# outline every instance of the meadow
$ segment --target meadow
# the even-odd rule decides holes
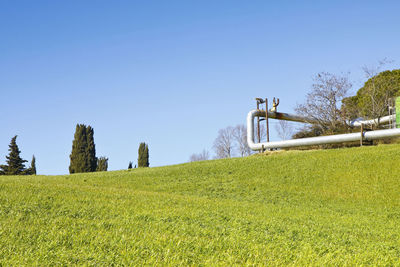
[[[374,147],[367,147],[309,151],[290,151],[239,158],[207,161],[162,167],[57,176],[0,176],[0,265],[201,265],[399,265],[400,258],[400,145],[382,145]]]

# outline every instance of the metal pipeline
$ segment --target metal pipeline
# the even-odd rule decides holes
[[[347,123],[349,125],[355,127],[361,127],[361,124],[366,125],[378,125],[382,123],[386,123],[392,121],[390,120],[395,121],[396,119],[396,115],[388,115],[390,116],[386,116],[379,118],[368,120],[354,120]]]
[[[310,118],[309,118],[302,116],[285,113],[268,111],[268,117],[271,118],[280,120],[284,120],[297,122],[310,123],[315,123],[318,121],[317,120]],[[394,120],[396,119],[396,115],[389,115],[391,116],[386,116],[379,118],[368,120],[361,120],[359,119],[347,122],[348,125],[354,127],[361,127],[361,124],[368,125],[377,125],[383,123],[389,122],[390,120]],[[258,110],[259,112],[258,116],[262,117],[266,117],[266,112],[263,110]]]
[[[247,120],[247,141],[251,150],[260,150],[274,148],[283,148],[303,146],[327,144],[346,142],[357,141],[363,138],[363,140],[372,140],[400,136],[400,128],[394,129],[378,130],[366,132],[360,133],[354,133],[324,136],[278,141],[259,143],[254,143],[254,117],[258,116],[261,117],[265,117],[267,113],[263,110],[253,110],[248,113]],[[313,123],[316,121],[302,116],[268,111],[269,118],[298,122]],[[354,126],[361,126],[361,124],[377,124],[389,121],[390,115],[379,119],[360,121],[354,121],[348,124]]]

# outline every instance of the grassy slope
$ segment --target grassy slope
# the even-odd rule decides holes
[[[214,264],[303,264],[397,264],[400,259],[400,186],[399,179],[400,145],[383,146],[321,151],[298,152],[294,151],[265,156],[255,156],[248,158],[210,161],[156,168],[62,176],[42,176],[0,177],[0,264],[60,264],[64,263],[93,264]]]

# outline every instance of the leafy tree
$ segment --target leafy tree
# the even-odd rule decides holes
[[[93,128],[89,126],[82,124],[77,124],[73,142],[72,149],[70,156],[70,163],[69,170],[72,175],[72,173],[91,172],[96,171],[97,163],[97,159],[95,155],[94,132]]]
[[[149,167],[149,151],[148,146],[146,143],[142,142],[143,143],[140,143],[138,151],[138,167]]]
[[[353,120],[358,118],[361,116],[360,113],[360,109],[358,105],[358,100],[357,96],[353,96],[342,99],[342,103],[341,112],[344,118],[345,118],[348,120]]]
[[[388,106],[391,99],[400,95],[400,70],[393,70],[391,71],[384,71],[376,75],[369,78],[362,88],[358,89],[356,96],[346,98],[343,102],[343,111],[346,115],[348,119],[354,119],[358,117],[371,118],[377,118],[388,115]],[[372,75],[370,70],[365,69],[367,77]]]
[[[21,158],[20,155],[21,151],[20,151],[16,142],[17,135],[11,139],[11,142],[9,146],[9,150],[10,152],[8,156],[6,156],[6,165],[0,165],[0,172],[6,175],[14,175],[25,174],[26,169],[24,163],[28,161]]]
[[[132,169],[132,166],[133,164],[130,160],[128,167],[128,169]]]
[[[108,158],[104,157],[99,157],[97,160],[97,166],[96,171],[107,171],[108,167]]]

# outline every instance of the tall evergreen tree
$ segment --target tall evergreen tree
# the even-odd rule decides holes
[[[73,142],[72,146],[72,150],[70,156],[70,162],[69,171],[72,175],[72,173],[90,172],[96,171],[97,161],[95,154],[94,131],[92,127],[81,124],[77,124]]]
[[[86,152],[87,144],[86,131],[85,126],[81,124],[77,124],[74,136],[74,138],[72,146],[72,150],[70,156],[70,162],[69,171],[71,174],[74,173],[85,172],[87,171],[86,166]]]
[[[6,156],[6,165],[0,165],[0,172],[5,174],[6,175],[15,175],[24,174],[25,170],[26,170],[25,165],[26,160],[23,160],[20,156],[20,151],[16,143],[16,140],[17,136],[14,136],[11,140],[11,142],[9,146],[9,150],[10,152],[8,156]]]
[[[130,160],[128,167],[128,169],[132,169],[132,166],[133,164]]]
[[[97,160],[97,166],[96,171],[107,171],[108,167],[108,158],[104,157],[99,157]]]
[[[149,167],[149,151],[148,146],[147,144],[143,142],[144,143],[140,143],[138,151],[138,167]]]
[[[36,175],[36,160],[34,154],[32,157],[31,166],[28,170],[28,171],[30,175]]]
[[[89,171],[92,172],[96,171],[97,167],[97,163],[98,161],[96,157],[95,145],[94,140],[94,130],[91,126],[87,126],[86,130],[87,144],[87,158],[88,162],[87,163],[89,167]]]
[[[146,145],[145,152],[145,156],[146,162],[145,160],[146,166],[147,167],[149,167],[149,149],[147,143]]]

